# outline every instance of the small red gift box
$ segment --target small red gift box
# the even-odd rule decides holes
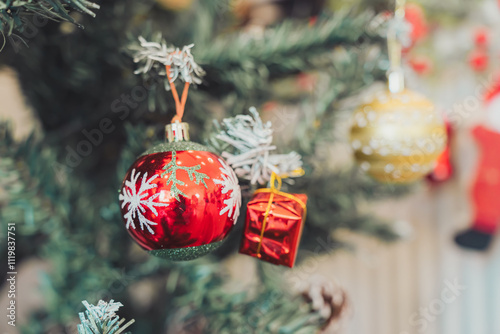
[[[247,206],[247,213],[244,232],[240,247],[240,253],[249,255],[277,265],[281,265],[293,267],[296,257],[306,213],[307,194],[289,194],[278,191],[274,189],[258,189]]]

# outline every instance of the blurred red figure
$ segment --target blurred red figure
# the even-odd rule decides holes
[[[480,155],[475,179],[472,188],[472,197],[474,208],[474,219],[472,227],[463,232],[459,233],[455,238],[456,242],[463,247],[480,250],[486,249],[489,245],[493,235],[497,230],[500,223],[500,155],[498,151],[500,147],[500,81],[497,80],[493,89],[488,92],[485,97],[487,105],[486,110],[488,114],[488,128],[482,125],[477,126],[471,130],[480,150]]]

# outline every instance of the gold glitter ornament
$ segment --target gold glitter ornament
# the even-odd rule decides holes
[[[409,183],[415,181],[429,173],[446,145],[447,138],[445,125],[442,119],[436,112],[434,105],[424,97],[419,94],[406,89],[404,83],[404,72],[401,65],[402,43],[405,39],[404,33],[405,19],[405,0],[396,0],[396,8],[392,22],[390,22],[387,34],[388,53],[390,62],[390,68],[388,72],[388,89],[378,93],[371,102],[361,106],[354,112],[350,138],[355,158],[362,168],[378,181],[392,183]]]
[[[398,183],[408,183],[417,180],[430,172],[446,144],[446,130],[443,120],[436,112],[434,105],[424,97],[410,90],[405,89],[401,91],[393,93],[388,90],[378,93],[371,102],[360,106],[354,113],[350,139],[356,161],[360,164],[361,168],[377,180],[381,182]]]

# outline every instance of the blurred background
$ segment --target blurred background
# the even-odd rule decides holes
[[[16,327],[9,325],[4,315],[0,325],[1,333],[76,333],[85,299],[92,304],[113,299],[124,305],[116,314],[136,322],[126,329],[132,333],[209,333],[500,334],[500,244],[495,234],[500,218],[500,159],[496,158],[500,142],[500,2],[493,0],[423,0],[404,3],[405,21],[395,28],[403,46],[402,62],[407,88],[430,99],[445,122],[449,141],[434,166],[414,183],[390,182],[370,177],[349,137],[354,112],[385,87],[389,62],[386,43],[387,30],[393,25],[394,1],[292,0],[189,0],[105,1],[97,8],[86,1],[0,1],[2,28],[0,62],[0,204],[2,271],[0,310],[8,308],[7,224],[16,225]],[[286,192],[308,194],[307,213],[295,267],[276,266],[238,252],[246,216],[246,206],[257,186],[240,178],[243,200],[240,218],[222,247],[209,255],[189,262],[172,262],[149,256],[129,237],[123,223],[117,192],[129,166],[142,152],[163,140],[164,129],[176,112],[173,98],[165,88],[165,74],[156,68],[139,76],[130,49],[140,36],[180,47],[194,42],[193,57],[206,72],[203,82],[190,90],[184,120],[190,124],[192,140],[207,144],[222,119],[246,113],[254,105],[264,121],[271,121],[277,153],[298,152],[302,157],[305,175],[284,186]],[[77,159],[68,158],[105,117],[114,128]]]

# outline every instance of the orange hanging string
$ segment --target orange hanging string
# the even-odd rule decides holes
[[[173,96],[176,106],[176,111],[178,111],[180,106],[179,98],[178,93],[176,89],[175,85],[171,79],[170,65],[166,65],[166,73],[167,77]]]
[[[189,82],[185,82],[184,89],[182,95],[180,106],[181,108],[179,112],[180,116],[180,118],[182,118],[184,113],[189,87]]]
[[[182,122],[182,118],[183,116],[189,88],[189,83],[187,82],[185,83],[184,88],[182,95],[181,100],[179,100],[179,96],[176,88],[174,83],[171,80],[171,73],[170,69],[171,69],[170,65],[166,65],[166,70],[167,78],[169,82],[173,97],[175,102],[176,110],[176,114],[173,118],[171,122],[172,123],[177,122],[175,121]]]

